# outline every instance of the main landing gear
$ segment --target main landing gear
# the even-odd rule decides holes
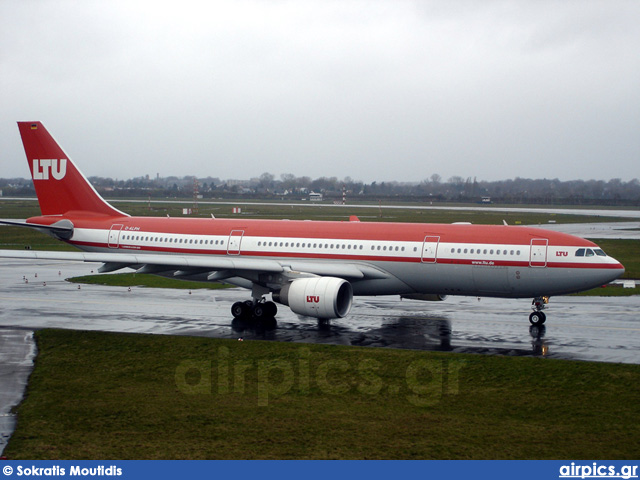
[[[231,313],[235,319],[248,319],[253,318],[258,319],[273,318],[277,313],[277,307],[275,303],[271,301],[265,301],[263,299],[256,301],[248,300],[244,302],[236,302],[231,306]]]
[[[549,296],[543,296],[534,298],[532,305],[533,312],[529,316],[529,320],[531,324],[535,326],[539,326],[544,324],[546,320],[546,314],[542,311],[549,302]]]

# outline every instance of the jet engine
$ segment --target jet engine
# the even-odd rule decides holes
[[[343,279],[332,277],[315,277],[309,278],[297,279],[286,285],[277,293],[272,296],[274,300],[289,307],[295,313],[322,319],[342,318],[348,314],[352,305],[353,291],[351,284]]]

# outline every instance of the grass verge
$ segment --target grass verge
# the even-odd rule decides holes
[[[640,240],[634,240],[630,239],[626,240],[616,239],[596,239],[592,240],[599,245],[605,252],[623,264],[625,268],[625,272],[622,278],[627,278],[640,279]]]
[[[637,440],[640,435],[640,365],[603,364],[532,358],[470,355],[288,343],[51,330],[36,332],[39,353],[24,402],[18,408],[18,425],[5,452],[10,459],[276,459],[334,458],[453,459],[539,459],[562,458],[585,459],[637,459]]]
[[[640,295],[640,289],[636,287],[637,288],[625,288],[621,285],[608,285],[605,287],[601,287],[574,294],[574,296],[594,296],[619,297],[625,297],[629,296]]]

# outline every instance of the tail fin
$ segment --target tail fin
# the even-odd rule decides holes
[[[40,122],[17,122],[32,176],[42,215],[61,215],[71,212],[76,212],[85,214],[115,216],[119,217],[128,215],[114,208],[105,201],[97,192]]]

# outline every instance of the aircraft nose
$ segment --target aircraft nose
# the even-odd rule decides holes
[[[610,259],[612,263],[610,271],[607,273],[611,274],[607,276],[611,278],[607,282],[609,282],[621,277],[625,272],[625,267],[618,261],[612,257],[610,257]]]

